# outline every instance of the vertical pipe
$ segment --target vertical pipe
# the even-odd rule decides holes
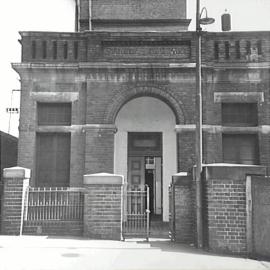
[[[92,0],[89,0],[89,30],[92,31]]]
[[[202,84],[201,79],[202,81],[201,74],[201,38],[200,15],[200,0],[197,0],[196,11],[196,212],[197,234],[197,244],[198,248],[203,248],[202,221],[202,185],[201,181],[202,163]]]
[[[78,0],[75,0],[75,32],[78,32],[79,30],[79,21],[78,23],[79,19],[79,9]]]
[[[150,213],[149,206],[149,188],[147,185],[147,195],[146,193],[147,197],[147,207],[146,211],[147,217],[147,232],[146,241],[149,241],[149,236],[150,222],[149,217]]]
[[[252,213],[252,178],[251,176],[247,176],[246,179],[246,216],[247,216],[246,220],[246,224],[247,232],[246,230],[247,236],[247,251],[248,255],[251,255],[253,251],[253,239],[252,222],[253,218]]]

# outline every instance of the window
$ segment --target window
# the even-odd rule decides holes
[[[240,41],[235,41],[235,50],[236,56],[235,54],[236,59],[240,59],[241,58],[240,45]]]
[[[161,156],[162,154],[162,133],[158,132],[129,132],[128,135],[128,155],[131,156]]]
[[[60,187],[69,186],[70,172],[70,133],[38,133],[36,143],[36,184],[39,186],[56,186]]]
[[[38,125],[71,125],[71,103],[38,103],[37,106],[37,111]]]
[[[252,42],[248,41],[246,43],[246,54],[248,54],[248,56],[251,52],[251,43]]]
[[[258,55],[262,55],[262,42],[263,41],[259,40],[257,42],[257,47]]]
[[[226,60],[230,59],[230,45],[229,41],[225,41],[224,46],[225,44],[225,59],[228,59]]]
[[[42,43],[42,55],[43,59],[46,59],[47,57],[47,43],[48,42],[44,41]]]
[[[32,41],[31,52],[32,59],[35,59],[36,57],[36,41]]]
[[[219,42],[217,41],[215,41],[214,46],[214,52],[215,60],[218,60],[219,58]]]
[[[244,164],[251,165],[255,164],[253,165],[259,164],[258,143],[258,139],[257,135],[241,134],[223,134],[222,138],[223,156],[223,161],[226,163]]]
[[[68,43],[66,42],[64,42],[63,51],[63,55],[64,59],[67,59],[68,57]]]
[[[78,51],[79,45],[78,41],[74,41],[74,59],[76,59],[77,61],[78,57]]]
[[[229,126],[257,126],[258,124],[257,107],[257,103],[222,103],[222,125]]]
[[[57,59],[57,41],[53,41],[52,45],[53,43],[53,59]]]

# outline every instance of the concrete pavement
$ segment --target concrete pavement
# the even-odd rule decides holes
[[[270,269],[270,262],[258,261],[249,259],[223,256],[211,254],[204,251],[200,251],[191,247],[156,239],[148,243],[143,240],[134,239],[124,242],[101,240],[92,240],[80,238],[56,238],[41,236],[0,236],[0,270],[68,270],[108,270],[144,270],[148,269],[159,270],[198,270],[202,269],[211,270],[265,270]]]

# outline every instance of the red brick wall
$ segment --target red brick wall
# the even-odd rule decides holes
[[[240,181],[238,180],[221,179],[213,180],[211,179],[206,182],[207,187],[208,217],[208,227],[209,246],[211,250],[216,250],[228,253],[246,253],[246,200],[245,179]]]
[[[206,202],[205,208],[206,221],[205,236],[210,250],[217,252],[232,254],[247,254],[247,232],[246,227],[247,223],[246,214],[246,175],[250,175],[255,174],[264,176],[266,171],[264,167],[256,166],[246,166],[225,164],[221,165],[212,164],[204,167],[205,179],[204,186]]]
[[[87,129],[85,135],[86,136],[85,143],[85,174],[90,174],[104,172],[109,173],[113,173],[114,161],[114,132],[111,130],[105,130],[91,129],[93,130]]]
[[[164,101],[176,112],[176,123],[182,125],[194,125],[188,130],[178,129],[178,171],[186,171],[195,164],[194,132],[195,116],[195,70],[194,66],[195,58],[194,33],[188,32],[177,33],[177,39],[175,33],[121,33],[97,32],[93,31],[80,33],[26,33],[23,37],[24,62],[42,62],[42,68],[21,69],[22,89],[20,127],[19,154],[18,165],[32,169],[34,182],[35,176],[35,134],[38,129],[36,125],[36,108],[33,94],[44,94],[55,97],[55,101],[61,102],[66,92],[78,93],[78,100],[73,103],[72,127],[64,130],[72,133],[71,178],[71,186],[81,185],[83,174],[104,171],[113,172],[113,136],[105,131],[104,138],[98,140],[95,132],[89,131],[85,146],[83,130],[86,124],[114,124],[114,119],[117,114],[118,110],[113,111],[113,117],[109,109],[117,103],[117,109],[121,108],[127,101],[138,96],[152,96]],[[270,116],[269,93],[270,83],[268,70],[260,68],[261,62],[253,69],[247,69],[246,65],[252,64],[245,57],[245,42],[250,40],[255,44],[257,40],[262,40],[263,52],[261,61],[269,62],[269,42],[267,38],[269,34],[263,33],[209,33],[203,35],[203,59],[207,61],[208,68],[203,70],[203,123],[207,126],[204,132],[204,158],[205,163],[222,162],[222,133],[224,133],[221,121],[221,102],[214,102],[214,92],[264,92],[264,101],[258,104],[259,127],[255,127],[252,132],[259,135],[260,164],[270,167],[269,148],[269,134]],[[155,59],[141,58],[135,55],[121,59],[111,56],[105,58],[103,41],[123,42],[134,43],[146,40],[161,41],[180,40],[191,40],[191,54],[188,60],[173,58],[168,59],[161,55]],[[29,50],[32,39],[37,39],[40,45],[42,40],[58,40],[61,44],[67,39],[72,43],[75,39],[81,42],[79,59],[74,62],[74,58],[70,58],[65,61],[61,58],[53,60],[51,55],[46,59],[31,59]],[[213,51],[214,41],[217,40],[223,44],[225,40],[231,40],[232,45],[237,39],[241,40],[242,58],[237,60],[234,55],[234,47],[231,48],[231,56],[229,60],[224,59],[224,47],[221,48],[221,57],[219,61],[213,59]],[[236,134],[240,133],[249,134],[250,128],[240,130],[234,127],[228,132]],[[175,68],[167,63],[178,63],[182,62],[183,66]],[[89,62],[79,68],[77,61]],[[240,69],[230,68],[230,64],[239,65]],[[60,132],[60,126],[49,130]],[[59,88],[59,84],[72,86]],[[137,65],[143,61],[143,67]],[[119,64],[123,61],[129,65]],[[108,67],[103,65],[104,62],[108,63]],[[267,125],[264,129],[259,125]],[[100,65],[95,64],[100,61]]]
[[[189,170],[195,163],[195,131],[190,131],[186,132],[183,132],[177,135],[178,143],[178,171],[181,172],[185,172]]]
[[[83,234],[83,222],[82,220],[80,221],[28,221],[24,221],[23,232],[23,234],[30,235],[47,235],[68,236],[82,236]]]
[[[29,184],[29,179],[11,178],[7,178],[9,179],[4,179],[4,192],[2,210],[3,210],[2,215],[2,227],[1,225],[2,234],[15,235],[19,235],[20,231],[21,222],[22,206],[22,199],[25,195],[24,191]]]
[[[94,185],[85,185],[84,217],[84,236],[95,239],[106,239],[121,240],[121,185],[112,185],[108,184],[102,185],[92,184]]]
[[[118,19],[157,19],[161,18],[166,19],[173,18],[175,19],[186,18],[186,0],[170,0],[164,1],[160,0],[150,1],[145,1],[141,2],[136,0],[132,0],[128,1],[124,0],[92,0],[92,14],[94,19],[112,19],[110,18]],[[89,19],[89,0],[82,0],[81,3],[81,19]]]

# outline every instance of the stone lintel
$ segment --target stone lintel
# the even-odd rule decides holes
[[[249,175],[262,175],[262,176],[266,175],[266,167],[262,166],[252,165],[237,164],[219,163],[216,163],[212,164],[205,164],[203,165],[203,169],[206,173],[205,172],[206,178],[206,180],[238,180],[245,180],[246,176]]]
[[[262,92],[215,92],[214,95],[214,102],[217,103],[226,102],[235,103],[244,102],[242,103],[249,102],[256,102],[260,103],[264,102],[264,93]]]
[[[105,173],[98,173],[96,174],[92,174],[84,175],[84,179],[83,181],[84,185],[120,185],[124,184],[124,176],[120,175]]]
[[[3,171],[3,175],[4,179],[15,178],[25,179],[29,179],[31,174],[31,170],[26,168],[20,167],[13,167],[9,168],[5,168]]]
[[[78,100],[79,94],[78,92],[33,92],[29,95],[36,101],[43,102],[54,102],[58,101],[65,102],[73,102],[77,100]]]
[[[264,125],[253,127],[234,127],[218,125],[208,125],[204,124],[202,127],[204,132],[215,134],[216,133],[229,133],[234,134],[232,133],[243,134],[258,134],[256,133],[269,134],[270,132],[270,125]],[[175,128],[176,133],[191,132],[195,132],[196,126],[195,124],[188,124],[184,125],[176,125]]]
[[[85,131],[90,130],[96,130],[98,132],[107,131],[111,131],[115,133],[117,132],[117,128],[116,125],[112,124],[87,124],[83,126],[83,130]]]

